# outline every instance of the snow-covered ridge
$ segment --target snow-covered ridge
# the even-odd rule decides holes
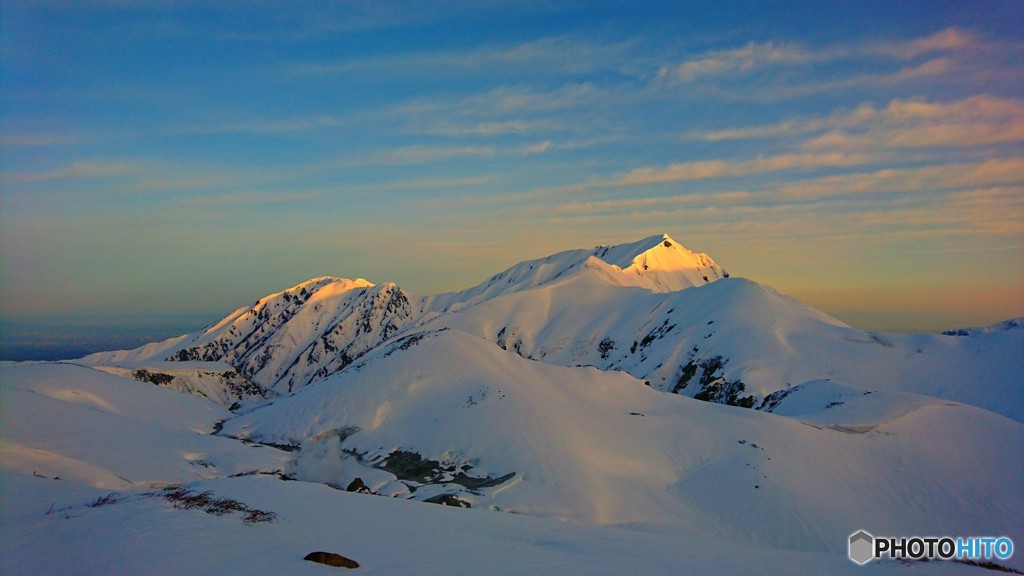
[[[599,263],[607,264],[607,270],[613,273],[606,275],[605,281],[619,285],[640,287],[655,292],[676,291],[709,283],[730,276],[706,254],[692,252],[664,233],[627,244],[564,251],[543,258],[522,262],[469,289],[426,298],[425,309],[441,313],[456,310],[502,295],[522,291],[561,281],[586,273],[587,268],[599,267]]]
[[[94,354],[80,361],[85,364],[139,368],[142,364],[168,361],[225,363],[270,394],[291,392],[342,370],[391,338],[426,329],[452,328],[481,337],[524,357],[552,364],[625,371],[657,389],[714,402],[758,408],[773,394],[808,381],[832,379],[863,388],[920,393],[972,404],[1024,421],[1024,391],[1014,384],[1024,378],[1024,370],[1014,359],[1023,347],[1024,333],[1013,320],[998,328],[958,331],[967,339],[946,335],[896,335],[855,330],[823,313],[748,279],[732,278],[707,255],[691,252],[665,234],[626,244],[562,252],[514,266],[465,291],[418,298],[392,284],[328,277],[316,278],[264,298],[199,332],[128,351]],[[975,384],[983,379],[999,390],[984,389]]]
[[[242,308],[202,331],[132,350],[93,354],[82,359],[83,364],[130,367],[155,361],[220,362],[233,366],[240,374],[274,393],[287,392],[342,369],[356,358],[404,328],[419,312],[413,308],[410,297],[393,283],[374,284],[362,279],[353,280],[330,277],[320,277],[260,299],[250,307]]]
[[[1024,331],[1024,317],[1008,320],[984,327],[964,328],[944,331],[942,335],[953,336],[976,336],[982,334],[988,334],[1007,331]]]
[[[688,251],[666,234],[627,244],[564,252],[542,259],[521,263],[477,286],[464,291],[423,298],[413,297],[391,282],[377,285],[361,278],[353,280],[328,276],[313,278],[241,308],[199,332],[130,350],[99,353],[80,359],[83,364],[139,368],[138,364],[167,361],[226,363],[271,393],[287,392],[337,372],[363,354],[403,330],[429,318],[504,295],[565,282],[583,282],[640,287],[653,292],[680,290],[729,276],[706,255]],[[221,395],[230,400],[230,392]]]

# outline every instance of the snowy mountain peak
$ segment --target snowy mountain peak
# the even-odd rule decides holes
[[[159,363],[219,363],[234,367],[238,374],[273,393],[287,392],[338,371],[412,322],[417,314],[407,294],[393,283],[374,284],[359,277],[355,280],[324,276],[312,279],[261,299],[251,306],[241,308],[205,330],[145,346],[134,350],[94,354],[82,359],[91,365],[138,366]]]
[[[254,305],[247,309],[240,309],[241,313],[258,314],[264,309],[290,305],[294,302],[304,302],[311,299],[322,299],[332,297],[354,289],[374,287],[373,283],[361,278],[353,280],[329,276],[321,276],[303,282],[277,293],[266,296],[258,300]],[[211,328],[211,331],[220,327],[225,321],[234,320],[233,315]]]
[[[653,235],[634,242],[614,245],[599,245],[594,248],[594,253],[607,263],[612,264],[624,269],[631,265],[634,259],[646,252],[663,246],[666,241],[671,245],[679,245],[667,234]]]
[[[606,262],[619,268],[624,273],[644,278],[643,286],[658,292],[669,292],[706,284],[728,276],[727,272],[719,266],[706,253],[696,253],[686,248],[666,234],[646,238],[637,242],[613,246],[600,246],[594,249],[594,255]]]
[[[305,281],[274,295],[268,296],[267,299],[284,294],[306,291],[310,293],[317,292],[325,288],[330,288],[330,292],[337,293],[357,288],[366,288],[373,287],[374,284],[362,278],[351,279],[331,276],[321,276]]]

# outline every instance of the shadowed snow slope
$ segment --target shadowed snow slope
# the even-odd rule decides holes
[[[227,408],[245,403],[260,402],[266,398],[267,393],[262,387],[239,375],[232,366],[217,362],[186,362],[153,361],[134,363],[129,366],[92,365],[98,370],[112,374],[141,381],[209,399]]]
[[[515,472],[514,480],[471,497],[475,506],[595,522],[671,524],[684,531],[704,531],[749,542],[803,550],[843,550],[846,536],[857,526],[870,526],[882,533],[1010,532],[1024,509],[1019,487],[1024,473],[1024,425],[977,408],[921,398],[896,412],[877,411],[869,426],[854,431],[810,425],[776,415],[701,402],[659,392],[624,373],[553,366],[524,359],[479,338],[453,330],[408,337],[371,354],[347,370],[226,423],[224,433],[255,440],[296,444],[346,431],[341,448],[370,462],[401,448],[434,460],[470,463],[474,473],[495,477]]]
[[[231,416],[230,412],[207,400],[144,383],[77,366],[40,364],[0,365],[0,379],[3,383],[0,407],[0,461],[4,470],[53,477],[106,489],[148,488],[152,483],[183,482],[227,475],[260,468],[270,470],[283,467],[284,460],[276,450],[247,447],[229,439],[209,435],[216,423]]]
[[[758,408],[769,394],[812,380],[833,379],[867,389],[912,392],[972,404],[1024,422],[1024,362],[1024,328],[973,332],[967,336],[886,334],[853,329],[766,286],[742,278],[728,278],[703,286],[665,294],[607,284],[596,271],[537,288],[493,298],[454,314],[441,315],[424,325],[429,328],[449,327],[482,336],[525,357],[566,366],[591,365],[606,370],[623,370],[661,390],[724,403],[723,394],[733,390],[736,402],[749,397],[749,405]]]

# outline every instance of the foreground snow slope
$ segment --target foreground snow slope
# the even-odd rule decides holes
[[[476,574],[796,574],[904,574],[909,567],[890,562],[859,567],[848,560],[840,542],[818,551],[798,550],[805,544],[771,547],[723,532],[735,515],[751,526],[769,532],[789,526],[804,508],[799,499],[825,493],[833,511],[850,507],[815,471],[782,494],[795,472],[764,467],[771,462],[794,462],[788,453],[807,449],[783,443],[806,428],[808,462],[827,456],[819,447],[846,448],[827,440],[857,437],[786,422],[785,418],[661,395],[622,374],[590,379],[595,370],[552,367],[526,361],[473,337],[451,333],[431,338],[365,364],[356,375],[402,354],[421,354],[423,379],[401,385],[379,382],[394,393],[391,412],[382,416],[377,441],[419,416],[405,395],[439,393],[440,417],[461,411],[482,413],[494,429],[508,424],[506,406],[528,407],[539,412],[516,426],[528,439],[508,441],[508,449],[488,449],[478,435],[494,437],[494,430],[466,428],[450,446],[481,449],[481,468],[495,456],[517,455],[524,459],[522,485],[575,468],[584,474],[565,485],[541,485],[543,501],[585,502],[570,492],[588,487],[625,488],[591,495],[613,509],[617,498],[644,501],[652,487],[666,492],[665,501],[702,500],[695,513],[724,520],[710,525],[657,522],[622,527],[528,515],[469,510],[339,491],[320,484],[256,475],[225,478],[232,473],[279,469],[287,453],[206,435],[219,419],[231,414],[209,401],[77,366],[38,364],[0,365],[0,437],[3,443],[0,490],[0,572],[7,575],[324,574],[333,569],[301,560],[307,553],[322,550],[343,554],[361,563],[359,573],[443,575]],[[185,488],[274,514],[273,521],[245,524],[241,512],[212,515],[199,509],[180,509],[161,497],[161,485],[189,481]],[[494,371],[473,369],[474,385],[430,381],[430,354],[450,345],[466,352],[455,360],[478,358],[499,362]],[[921,492],[900,505],[913,510],[925,501],[948,512],[967,503],[948,503],[950,471],[941,471],[938,479],[921,483]],[[926,426],[916,419],[877,436],[861,435],[861,446],[894,442],[915,449]],[[953,429],[1002,434],[1006,420],[966,408],[973,424],[947,419]],[[989,498],[983,507],[997,518],[1019,512],[1018,504],[990,498],[999,479],[987,479],[969,500]],[[658,486],[644,478],[648,467],[680,468],[690,467],[683,480]],[[425,449],[442,443],[455,428],[448,422],[433,440],[425,427],[400,443]],[[323,382],[278,403],[343,394],[343,382]],[[463,391],[501,384],[505,397],[489,395],[464,408]],[[926,565],[933,574],[976,574],[977,568],[947,562]],[[971,466],[980,477],[988,473],[988,456],[977,454],[945,467]],[[751,505],[749,483],[763,471],[773,480],[761,480],[762,490],[775,489]],[[886,494],[895,489],[891,475],[864,479]],[[646,441],[670,450],[649,464]],[[521,452],[523,443],[543,440],[535,458]],[[743,461],[761,468],[729,479]],[[778,514],[784,502],[763,506],[776,498],[794,504],[792,514]],[[1006,474],[1019,473],[1019,456],[1011,457]],[[649,410],[644,416],[623,414],[626,408]],[[536,387],[563,387],[552,396]],[[614,428],[637,443],[615,439]],[[899,465],[913,469],[919,460],[909,459]],[[565,421],[551,429],[551,414]],[[864,457],[856,451],[837,460]],[[542,403],[560,398],[560,403],[545,408]],[[849,524],[872,519],[850,517]]]
[[[14,574],[321,573],[325,568],[300,560],[306,553],[320,549],[351,555],[370,573],[637,573],[899,573],[919,567],[887,563],[858,567],[845,559],[846,536],[861,528],[877,534],[1007,535],[1024,542],[1018,519],[1024,516],[1024,399],[1021,394],[1024,333],[1019,321],[947,335],[892,335],[856,330],[753,281],[732,278],[666,238],[654,237],[632,245],[571,252],[519,266],[463,293],[416,300],[393,285],[322,277],[263,299],[203,331],[133,350],[92,355],[79,365],[17,364],[0,367],[0,572]],[[239,516],[176,509],[158,494],[158,487],[184,482],[277,514],[277,522],[244,525]],[[347,494],[322,485],[346,486],[358,477],[378,496]],[[933,562],[928,573],[973,573],[977,568]],[[409,500],[471,504],[476,510],[456,510]],[[302,446],[295,453],[238,439]],[[315,482],[281,482],[281,471]],[[1024,555],[1005,563],[1022,570]],[[696,283],[692,271],[714,273]]]
[[[845,426],[713,404],[658,392],[625,373],[555,366],[526,360],[485,340],[453,329],[407,337],[371,354],[347,370],[225,423],[224,433],[253,440],[302,445],[305,453],[324,443],[340,444],[341,450],[319,452],[338,459],[339,484],[399,449],[441,462],[470,465],[469,474],[489,478],[516,476],[498,485],[470,493],[453,482],[442,487],[480,507],[601,524],[638,524],[664,526],[677,533],[712,534],[731,540],[794,550],[844,552],[846,536],[863,526],[885,534],[956,533],[1017,533],[1024,508],[1020,479],[1024,477],[1024,424],[974,407],[913,395],[860,394],[862,405],[847,408]]]
[[[0,365],[0,464],[4,470],[40,475],[110,490],[145,488],[154,483],[183,482],[229,475],[256,469],[271,470],[284,468],[286,459],[281,452],[268,448],[246,446],[232,440],[210,435],[217,424],[232,414],[208,400],[78,366],[42,364]]]
[[[978,575],[979,569],[947,562],[912,568],[891,562],[857,567],[842,554],[799,552],[733,543],[710,535],[689,535],[576,524],[535,517],[461,509],[347,493],[307,482],[283,482],[266,476],[204,481],[191,485],[198,491],[207,490],[277,514],[277,522],[244,525],[238,515],[212,516],[197,510],[178,510],[157,499],[124,494],[124,501],[94,508],[85,506],[107,492],[61,481],[5,473],[0,476],[2,507],[0,550],[0,573],[10,576],[67,575],[107,576],[111,574],[217,576],[228,574],[275,575],[326,575],[339,570],[301,560],[309,552],[324,550],[342,554],[361,563],[355,574],[446,576],[481,574],[498,576],[587,574],[591,576],[650,575],[762,575],[795,574],[864,575],[917,573]]]

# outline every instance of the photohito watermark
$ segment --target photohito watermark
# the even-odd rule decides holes
[[[1013,540],[1005,536],[995,537],[900,537],[874,536],[862,529],[849,536],[848,553],[850,559],[860,565],[885,557],[894,559],[931,560],[965,560],[976,561],[998,559],[1003,561],[1013,556],[1014,546]]]

